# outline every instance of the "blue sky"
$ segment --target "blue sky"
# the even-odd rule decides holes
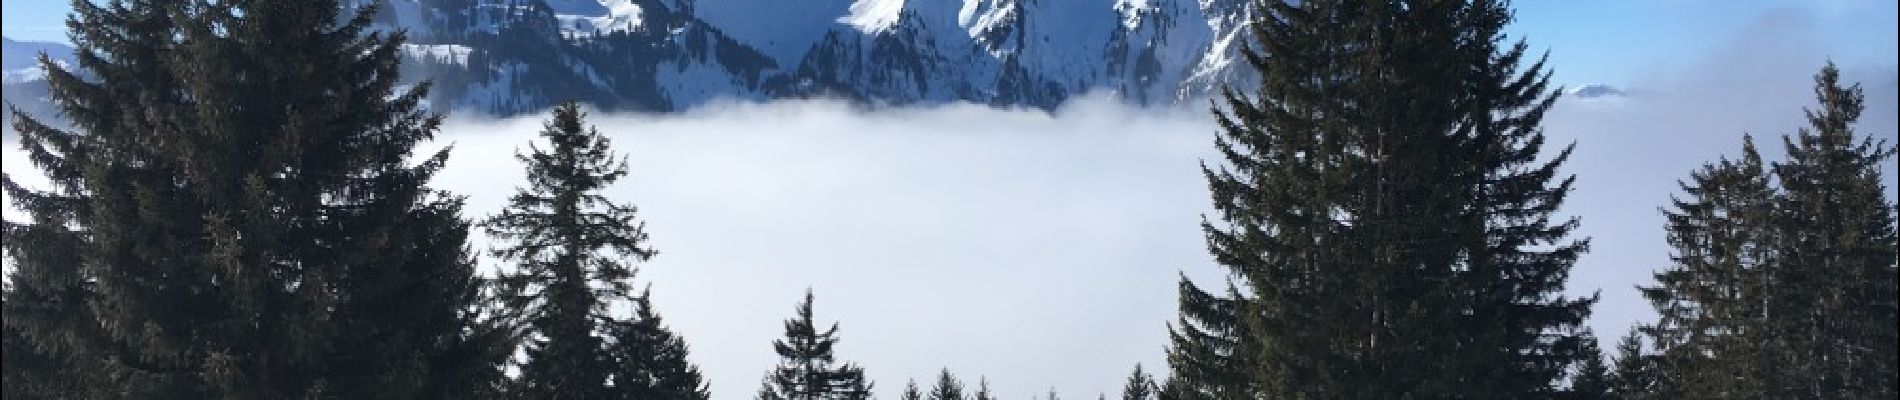
[[[770,345],[778,325],[807,286],[817,289],[819,318],[843,323],[840,357],[866,365],[881,391],[896,390],[909,378],[926,379],[945,366],[971,382],[982,377],[1011,399],[1055,388],[1071,399],[1114,390],[1135,361],[1160,371],[1166,323],[1173,318],[1176,272],[1216,285],[1223,272],[1208,261],[1197,223],[1208,205],[1197,161],[1208,158],[1211,124],[1202,110],[1129,112],[1110,102],[1084,100],[1053,115],[961,105],[870,114],[825,101],[730,105],[676,116],[600,115],[595,120],[633,159],[634,176],[610,195],[639,205],[661,256],[644,265],[637,283],[654,283],[655,306],[688,342],[721,399],[748,393],[773,361]],[[1668,262],[1659,212],[1680,179],[1699,164],[1737,152],[1741,131],[1753,132],[1769,159],[1779,159],[1778,136],[1802,124],[1800,109],[1811,104],[1809,76],[1830,57],[1871,90],[1862,131],[1900,141],[1900,78],[1895,78],[1897,24],[1894,0],[1521,0],[1511,34],[1548,50],[1560,84],[1609,83],[1644,92],[1626,99],[1563,100],[1544,123],[1556,143],[1578,143],[1567,172],[1577,174],[1579,187],[1563,212],[1584,218],[1578,237],[1592,237],[1592,251],[1577,265],[1568,286],[1572,295],[1602,294],[1590,324],[1606,340],[1654,316],[1633,287],[1651,282],[1651,270]],[[503,159],[540,125],[540,115],[498,120],[456,112],[444,129],[458,146],[439,184],[469,198],[469,217],[498,210],[508,188],[496,179],[519,179],[515,164],[480,161]],[[12,39],[63,41],[63,0],[4,0],[4,35]],[[17,178],[39,179],[13,144],[0,146],[6,171]],[[1890,183],[1896,167],[1890,160],[1884,174]]]
[[[1559,82],[1571,85],[1594,83],[1625,85],[1639,78],[1647,68],[1691,62],[1691,55],[1758,25],[1767,18],[1812,27],[1813,42],[1825,47],[1819,50],[1844,65],[1895,65],[1900,53],[1896,51],[1900,29],[1898,2],[1887,0],[1533,0],[1516,2],[1517,22],[1510,27],[1514,36],[1526,38],[1535,49],[1549,49]],[[69,8],[65,0],[4,0],[4,26],[0,34],[16,40],[65,41],[63,19]]]

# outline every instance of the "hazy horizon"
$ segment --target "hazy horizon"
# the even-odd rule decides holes
[[[770,347],[805,288],[815,289],[817,319],[841,324],[838,358],[864,366],[880,395],[891,397],[911,378],[925,384],[944,366],[973,386],[981,376],[1004,398],[1022,398],[1054,390],[1072,398],[1116,392],[1137,361],[1154,374],[1164,372],[1165,324],[1174,319],[1176,273],[1213,285],[1224,275],[1208,258],[1197,224],[1210,207],[1198,163],[1212,155],[1213,125],[1203,102],[1181,109],[1136,108],[1090,96],[1050,113],[959,104],[868,110],[833,100],[725,103],[676,114],[595,113],[588,121],[613,138],[615,149],[630,156],[632,175],[607,191],[614,200],[636,204],[660,256],[639,266],[638,286],[652,285],[657,312],[690,344],[691,356],[710,380],[715,398],[749,397],[777,358]],[[1656,62],[1630,81],[1628,98],[1562,99],[1543,124],[1555,147],[1575,141],[1578,150],[1562,171],[1578,176],[1578,187],[1558,214],[1583,218],[1577,237],[1592,237],[1592,248],[1572,272],[1569,295],[1602,294],[1589,325],[1607,342],[1654,315],[1632,286],[1651,282],[1649,272],[1668,263],[1659,210],[1678,191],[1674,183],[1702,164],[1738,154],[1742,132],[1752,132],[1768,160],[1781,160],[1780,138],[1803,124],[1801,109],[1813,105],[1811,76],[1829,59],[1813,19],[1770,13],[1680,62]],[[500,119],[456,112],[425,150],[453,144],[451,160],[432,185],[467,197],[466,219],[495,214],[521,179],[521,165],[509,156],[538,132],[544,113]],[[1893,64],[1842,64],[1846,79],[1862,83],[1869,99],[1858,132],[1895,142],[1900,77]],[[24,184],[44,183],[9,135],[3,170]],[[1892,201],[1895,165],[1882,167]],[[9,205],[7,219],[22,218]]]

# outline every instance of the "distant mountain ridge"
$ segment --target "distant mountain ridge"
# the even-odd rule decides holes
[[[722,98],[746,100],[833,96],[881,105],[963,101],[1009,107],[1053,108],[1071,96],[1104,91],[1138,104],[1171,104],[1211,93],[1216,87],[1250,75],[1234,71],[1247,10],[1244,0],[806,0],[353,0],[351,8],[381,2],[378,24],[411,31],[411,72],[435,77],[437,105],[506,114],[537,110],[561,99],[577,99],[613,109],[677,111]]]
[[[610,109],[668,112],[692,108],[719,99],[756,100],[832,96],[878,105],[960,102],[1047,109],[1083,93],[1108,93],[1136,104],[1165,105],[1203,97],[1226,83],[1251,84],[1253,79],[1237,56],[1250,11],[1241,0],[348,0],[342,1],[348,10],[378,4],[377,27],[409,31],[404,76],[433,79],[432,106],[504,115],[536,111],[562,100],[579,100]],[[30,54],[16,66],[16,50],[43,48],[8,40],[7,70],[13,86],[33,80]]]

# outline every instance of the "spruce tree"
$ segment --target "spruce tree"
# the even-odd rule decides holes
[[[1541,61],[1529,61],[1524,43],[1503,44],[1502,27],[1511,19],[1506,5],[1495,2],[1274,1],[1259,5],[1253,27],[1259,50],[1243,53],[1262,75],[1262,86],[1250,95],[1228,88],[1214,111],[1221,130],[1215,142],[1223,163],[1204,168],[1220,223],[1203,223],[1209,249],[1245,290],[1227,297],[1183,289],[1183,320],[1170,355],[1182,398],[1518,398],[1554,396],[1582,358],[1586,335],[1580,326],[1594,300],[1563,297],[1563,283],[1586,242],[1568,237],[1578,220],[1555,215],[1571,187],[1571,178],[1557,173],[1570,151],[1544,156],[1540,119],[1557,98]],[[1223,373],[1244,373],[1244,384]]]
[[[1565,397],[1574,400],[1606,400],[1611,398],[1613,372],[1603,359],[1603,354],[1598,346],[1598,342],[1592,338],[1585,347],[1585,358],[1578,367],[1578,371],[1573,377]]]
[[[928,400],[964,400],[964,387],[962,382],[956,378],[946,368],[941,370],[934,385],[932,387],[927,396]]]
[[[1140,364],[1137,364],[1124,386],[1124,388],[1122,396],[1123,400],[1153,400],[1158,398],[1158,388],[1154,382],[1152,376],[1144,372]]]
[[[977,392],[972,395],[972,400],[996,400],[995,396],[991,393],[987,383],[987,377],[980,377]]]
[[[366,33],[370,12],[342,15],[335,1],[180,1],[75,2],[70,25],[84,77],[56,66],[47,70],[51,93],[76,130],[70,133],[17,114],[14,121],[31,156],[56,185],[51,192],[30,192],[7,180],[10,195],[32,205],[33,223],[7,226],[7,245],[18,263],[16,292],[7,303],[8,326],[70,367],[101,397],[220,398],[466,398],[491,393],[507,350],[506,331],[483,318],[481,285],[466,247],[467,224],[460,216],[461,200],[426,186],[447,159],[443,151],[417,162],[409,158],[416,144],[434,135],[440,118],[418,107],[428,85],[395,91],[402,34]],[[44,244],[69,256],[45,257],[16,250]],[[85,312],[46,313],[61,308]]]
[[[900,395],[900,400],[923,400],[923,394],[914,379],[909,381],[908,381],[904,390]]]
[[[1643,290],[1661,316],[1655,324],[1642,329],[1656,343],[1656,392],[1665,397],[1728,398],[1886,398],[1895,396],[1896,352],[1896,253],[1897,239],[1892,203],[1886,198],[1879,164],[1896,154],[1888,144],[1857,135],[1853,128],[1864,108],[1859,86],[1842,87],[1837,69],[1831,63],[1815,76],[1815,93],[1821,108],[1807,111],[1810,126],[1784,139],[1789,159],[1764,167],[1751,139],[1745,140],[1741,161],[1723,160],[1694,172],[1682,187],[1686,195],[1665,211],[1673,264],[1656,273],[1657,285]]]
[[[808,289],[802,302],[797,305],[797,315],[784,322],[784,339],[774,340],[774,349],[781,359],[779,365],[766,375],[757,396],[760,400],[800,400],[867,399],[871,397],[871,387],[861,367],[851,363],[838,364],[833,353],[833,348],[838,341],[838,324],[834,322],[829,329],[819,331],[813,312],[813,293]]]
[[[1900,233],[1896,233],[1894,204],[1885,196],[1886,181],[1878,167],[1896,154],[1888,143],[1859,135],[1854,128],[1865,107],[1860,85],[1842,86],[1837,68],[1830,62],[1814,78],[1819,109],[1806,110],[1810,126],[1784,138],[1788,159],[1773,166],[1773,172],[1785,193],[1779,205],[1780,247],[1773,269],[1769,320],[1781,347],[1774,361],[1788,379],[1769,393],[1770,397],[1797,398],[1892,398],[1900,395],[1896,380],[1900,378],[1896,309],[1899,285]]]
[[[179,83],[168,67],[178,29],[164,8],[176,1],[117,1],[108,3],[74,2],[66,23],[74,49],[75,70],[39,57],[38,64],[46,74],[49,97],[74,127],[70,130],[54,127],[9,104],[11,127],[18,132],[22,151],[53,185],[46,192],[20,187],[9,175],[4,177],[4,188],[13,205],[29,215],[30,221],[5,221],[2,242],[12,263],[0,301],[6,346],[5,362],[0,364],[6,375],[8,397],[101,397],[116,391],[108,373],[109,360],[140,356],[138,349],[106,337],[101,318],[91,307],[98,290],[95,276],[114,267],[96,265],[102,254],[95,224],[126,225],[129,221],[109,220],[95,223],[95,199],[116,192],[115,197],[128,197],[131,188],[99,185],[106,175],[124,176],[134,171],[123,158],[153,158],[145,145],[156,123],[152,112],[175,106]],[[108,148],[123,148],[121,158],[106,154]],[[154,287],[183,286],[177,279]]]
[[[1619,341],[1614,359],[1614,368],[1605,381],[1607,388],[1607,398],[1630,400],[1668,399],[1685,398],[1687,394],[1676,390],[1677,386],[1672,382],[1670,369],[1664,366],[1661,357],[1643,352],[1643,333],[1631,331]]]
[[[1640,328],[1661,352],[1657,368],[1666,368],[1674,378],[1666,390],[1711,398],[1768,398],[1765,385],[1785,372],[1774,366],[1766,345],[1774,341],[1766,327],[1769,274],[1777,260],[1773,222],[1776,194],[1752,138],[1745,137],[1742,157],[1738,160],[1722,160],[1692,173],[1690,181],[1679,184],[1687,196],[1673,201],[1671,210],[1665,210],[1667,241],[1673,249],[1673,264],[1656,273],[1657,286],[1641,288],[1643,294],[1659,312],[1658,323]]]
[[[605,325],[612,321],[606,310],[610,303],[632,301],[631,280],[636,270],[624,260],[645,261],[656,253],[645,245],[644,224],[636,221],[636,207],[612,202],[601,191],[629,173],[625,159],[614,154],[609,139],[585,122],[585,114],[577,103],[567,102],[555,107],[539,136],[548,143],[546,149],[530,143],[528,152],[515,155],[526,166],[528,186],[517,189],[503,212],[484,221],[483,226],[501,244],[493,255],[515,264],[515,269],[499,276],[503,304],[526,324],[525,360],[513,391],[522,398],[610,398],[609,377],[616,363],[607,350]]]
[[[687,360],[687,347],[683,339],[675,335],[663,325],[659,316],[652,311],[650,289],[633,298],[634,315],[631,319],[612,321],[608,327],[609,339],[607,354],[612,363],[609,370],[614,394],[612,398],[624,399],[701,400],[710,398],[707,384],[702,377],[698,368]]]
[[[1249,305],[1237,287],[1230,282],[1225,293],[1215,294],[1201,289],[1183,274],[1178,278],[1179,320],[1169,326],[1169,344],[1167,358],[1172,368],[1165,394],[1171,400],[1222,399],[1249,399],[1256,393],[1255,382],[1249,371],[1255,365],[1257,352],[1241,318],[1241,308]]]

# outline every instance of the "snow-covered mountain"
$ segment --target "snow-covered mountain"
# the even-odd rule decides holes
[[[24,42],[0,37],[0,99],[4,99],[5,103],[34,116],[45,117],[56,115],[51,101],[47,96],[44,70],[39,67],[38,56],[43,53],[56,64],[64,66],[73,66],[73,48],[64,44],[44,42]],[[12,114],[0,108],[0,124],[10,123]]]
[[[343,0],[347,8],[379,5],[375,21],[381,28],[408,30],[406,76],[434,80],[434,106],[501,114],[527,113],[570,98],[607,108],[658,111],[682,110],[722,98],[748,100],[835,95],[877,105],[967,101],[1007,107],[1052,108],[1071,96],[1106,91],[1138,104],[1170,104],[1207,95],[1224,83],[1246,84],[1250,75],[1237,60],[1239,44],[1245,41],[1246,0]]]
[[[561,99],[577,99],[612,108],[666,111],[688,108],[721,98],[758,99],[836,95],[876,105],[966,101],[1000,106],[1050,108],[1082,92],[1111,92],[1137,104],[1169,104],[1206,95],[1223,83],[1238,82],[1249,74],[1235,68],[1248,10],[1239,0],[354,0],[357,5],[383,1],[382,24],[411,30],[414,71],[437,79],[437,105],[506,114],[538,109]]]

